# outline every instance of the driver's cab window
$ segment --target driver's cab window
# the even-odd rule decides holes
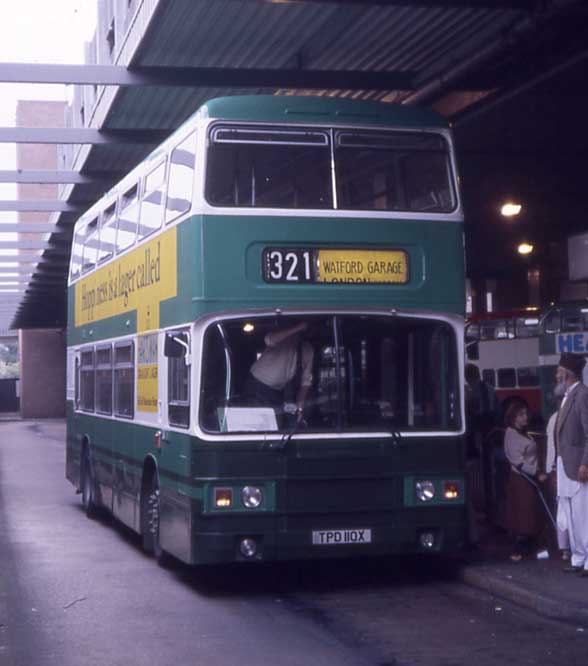
[[[170,332],[166,333],[165,353],[168,359],[167,363],[168,369],[168,417],[170,425],[186,428],[189,427],[190,421],[190,334],[188,330]]]
[[[402,428],[455,429],[459,424],[459,391],[455,332],[443,322],[416,319],[396,320],[390,317],[309,315],[306,319],[294,317],[262,317],[219,321],[208,328],[204,336],[200,404],[200,426],[210,432],[292,432],[393,431]]]

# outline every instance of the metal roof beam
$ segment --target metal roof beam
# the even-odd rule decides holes
[[[79,172],[66,170],[42,170],[38,171],[28,170],[0,170],[0,183],[19,183],[42,184],[94,184],[99,179],[89,176],[80,174]]]
[[[43,250],[47,249],[48,241],[17,239],[19,240],[0,240],[0,249],[32,250]],[[15,259],[19,256],[15,255]]]
[[[55,223],[47,222],[28,223],[16,222],[0,222],[0,234],[9,233],[65,233],[66,230],[58,228]]]
[[[65,283],[65,279],[60,276],[11,276],[13,277],[0,275],[0,286],[5,286],[8,284],[12,284],[16,285],[23,284],[29,285],[30,284],[48,284],[55,285],[53,284],[61,285]]]
[[[5,266],[0,267],[0,272],[3,274],[7,273],[27,274],[32,274],[36,271],[36,267],[31,264],[26,265],[22,265],[9,267]]]
[[[20,254],[16,255],[0,255],[0,268],[11,268],[6,264],[11,264],[26,265],[35,264],[39,263],[42,259],[41,255],[37,254],[33,255],[27,255]]]
[[[23,212],[72,212],[79,213],[84,209],[82,205],[75,205],[62,200],[30,200],[26,201],[18,200],[0,200],[0,212],[12,211]],[[52,230],[48,223],[48,233]]]
[[[416,73],[408,71],[386,71],[275,69],[177,67],[159,66],[136,66],[131,70],[120,66],[98,65],[70,65],[15,63],[0,63],[0,82],[79,84],[84,85],[149,86],[162,86],[232,88],[323,88],[373,90],[413,90]],[[92,143],[89,141],[80,141],[80,143]]]
[[[99,130],[91,128],[42,128],[0,127],[0,143],[63,144],[89,144],[96,145],[147,144],[160,143],[169,136],[172,130],[149,129]]]
[[[287,0],[291,3],[296,4],[322,4],[380,6],[421,7],[465,8],[518,9],[531,11],[535,8],[536,0]],[[276,0],[245,0],[250,3],[267,4]]]

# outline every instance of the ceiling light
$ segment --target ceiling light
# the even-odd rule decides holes
[[[501,208],[501,214],[505,217],[515,217],[520,214],[522,208],[521,204],[516,203],[512,202],[506,202]]]
[[[524,242],[520,244],[519,245],[517,249],[518,253],[522,255],[528,255],[532,253],[534,249],[533,245],[529,243]]]

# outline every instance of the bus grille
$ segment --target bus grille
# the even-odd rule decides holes
[[[286,490],[285,505],[288,513],[354,512],[393,510],[403,505],[403,486],[401,476],[385,479],[352,479],[298,480],[286,482]]]

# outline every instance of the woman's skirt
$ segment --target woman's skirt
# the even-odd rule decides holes
[[[537,490],[530,482],[511,469],[507,489],[507,506],[506,525],[509,532],[515,536],[537,537],[543,529],[545,519]]]

